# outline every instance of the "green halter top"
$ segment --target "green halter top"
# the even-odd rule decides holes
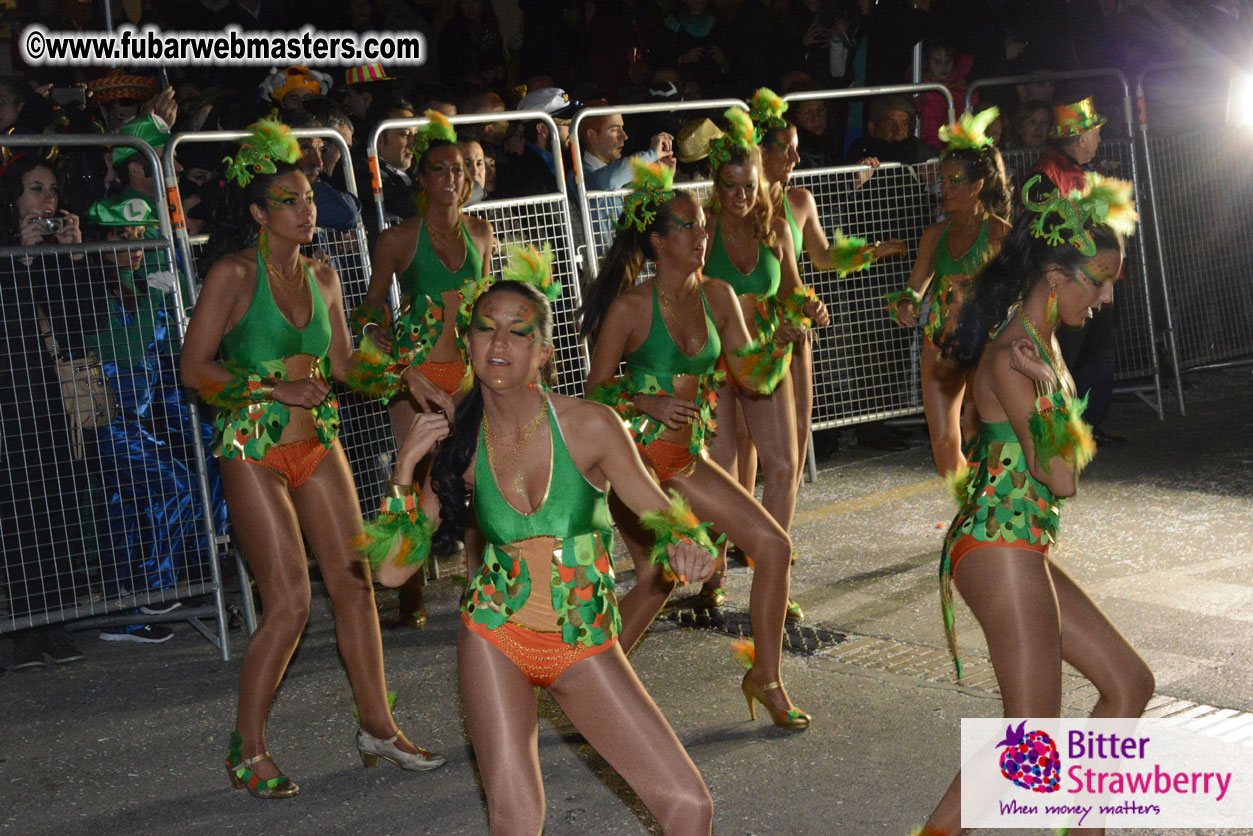
[[[551,403],[547,404],[551,449],[549,485],[543,504],[529,515],[516,511],[500,493],[486,450],[484,430],[480,429],[475,466],[474,510],[487,543],[480,571],[471,580],[461,609],[475,622],[493,629],[504,624],[530,597],[533,582],[525,560],[512,543],[544,536],[558,538],[548,585],[565,643],[598,646],[616,636],[620,628],[612,567],[613,534],[606,493],[592,486],[572,461]]]
[[[985,217],[977,237],[970,247],[959,257],[954,258],[949,252],[948,241],[949,227],[947,223],[936,245],[932,261],[933,276],[932,297],[924,330],[925,336],[934,343],[938,334],[943,334],[951,307],[957,299],[959,289],[970,283],[989,257],[989,240],[988,221]]]
[[[804,245],[800,228],[795,221],[794,214],[787,196],[787,188],[785,184],[783,188],[782,202],[784,209],[785,218],[792,234],[794,254],[799,272],[800,260]]]
[[[432,300],[438,300],[443,293],[460,289],[468,282],[479,278],[482,270],[482,257],[471,237],[464,222],[459,223],[465,247],[465,255],[462,265],[455,271],[449,270],[440,259],[429,240],[426,223],[422,222],[419,229],[418,240],[413,259],[398,277],[401,292],[415,301],[429,296]]]
[[[701,349],[694,355],[688,355],[677,346],[666,327],[659,305],[658,291],[654,282],[652,297],[652,318],[649,332],[645,340],[639,347],[624,358],[628,371],[648,373],[661,377],[672,377],[676,375],[701,375],[713,372],[721,352],[721,340],[712,319],[704,293],[700,291],[704,313],[706,332],[706,339]]]
[[[227,359],[250,366],[303,354],[321,358],[328,355],[331,339],[331,329],[327,306],[307,264],[302,265],[312,298],[312,310],[309,322],[303,329],[297,329],[278,308],[272,296],[263,258],[258,252],[255,288],[252,300],[244,315],[224,337],[222,343]]]
[[[704,273],[727,282],[733,289],[737,295],[752,295],[760,297],[774,296],[778,291],[781,279],[780,263],[773,250],[760,243],[758,247],[758,259],[752,271],[746,275],[735,266],[726,252],[721,236],[721,225],[717,224],[715,228],[714,240],[705,264]]]

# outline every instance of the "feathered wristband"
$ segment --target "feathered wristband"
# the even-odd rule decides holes
[[[733,352],[728,361],[733,378],[744,389],[756,395],[771,395],[785,377],[790,367],[792,347],[790,343],[782,345],[777,344],[770,338],[766,338],[759,332],[758,339],[748,343]]]
[[[349,323],[353,334],[359,340],[365,336],[365,329],[372,325],[384,328],[390,327],[391,318],[390,313],[385,306],[363,303],[352,310],[349,316]]]
[[[421,567],[429,559],[434,523],[421,508],[422,493],[411,486],[402,486],[392,484],[392,495],[384,498],[379,514],[371,521],[365,523],[363,533],[355,536],[351,544],[354,550],[365,557],[374,571],[387,560],[401,568],[413,566]]]
[[[813,326],[812,318],[805,313],[805,305],[811,301],[819,301],[816,293],[811,286],[803,286],[802,288],[778,299],[777,303],[780,320],[799,328],[809,328]]]
[[[208,381],[199,390],[200,398],[204,403],[221,409],[234,410],[273,399],[273,393],[276,380],[270,377],[264,377],[257,373],[243,372],[226,382]]]
[[[850,274],[867,268],[876,262],[875,245],[862,238],[846,236],[838,228],[834,233],[835,241],[828,250],[833,262],[832,268],[842,279]]]
[[[367,396],[382,398],[385,403],[391,400],[404,387],[403,374],[409,368],[408,364],[398,362],[393,358],[385,354],[366,336],[360,340],[359,348],[354,352],[344,378],[345,384],[351,389]]]
[[[661,567],[665,578],[672,581],[676,576],[671,563],[667,546],[691,540],[716,559],[717,545],[709,536],[707,530],[711,524],[699,522],[685,499],[676,490],[670,490],[670,504],[664,509],[640,515],[640,522],[647,529],[655,534],[656,538],[649,556],[652,563]],[[725,537],[719,537],[718,544]]]
[[[1037,461],[1045,472],[1050,472],[1050,461],[1059,456],[1073,467],[1077,475],[1094,457],[1096,449],[1091,427],[1081,419],[1087,404],[1087,397],[1075,399],[1063,392],[1056,392],[1050,395],[1041,395],[1037,403],[1037,411],[1030,416],[1028,425]]]
[[[897,309],[901,300],[909,300],[915,307],[919,307],[922,302],[922,295],[911,287],[907,286],[900,290],[887,293],[885,296],[885,306],[893,322],[899,323]]]

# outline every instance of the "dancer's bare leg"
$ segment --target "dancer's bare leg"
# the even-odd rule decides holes
[[[536,693],[530,682],[509,659],[485,639],[469,630],[462,624],[458,636],[458,677],[466,721],[488,805],[490,836],[537,836],[542,832],[545,813],[544,795],[538,755]]]
[[[265,728],[271,703],[309,616],[311,595],[305,551],[296,512],[288,493],[286,479],[267,467],[238,459],[220,459],[224,493],[231,515],[233,532],[257,586],[264,611],[257,630],[252,634],[241,664],[236,727],[242,738],[242,757],[249,758],[266,751]],[[260,779],[276,778],[281,772],[269,758],[251,767]]]
[[[1069,662],[1092,681],[1101,693],[1092,716],[1139,716],[1152,693],[1153,677],[1147,666],[1112,623],[1061,568],[1028,551],[1009,548],[986,548],[973,551],[961,559],[954,577],[957,588],[983,628],[1002,695],[1004,717],[1056,717],[1061,715],[1061,660]],[[926,825],[943,834],[960,834],[960,772]],[[1071,829],[1072,836],[1104,836],[1104,828]]]
[[[811,335],[807,333],[806,338],[794,346],[791,367],[791,376],[796,416],[798,463],[798,485],[803,480],[807,459],[807,451],[812,421],[813,393]]]
[[[619,646],[576,663],[554,682],[549,692],[586,740],[630,785],[657,820],[666,836],[710,836],[712,825],[713,804],[705,783],[664,716],[644,689]]]
[[[337,643],[353,689],[362,728],[376,738],[389,739],[397,730],[387,703],[380,631],[370,572],[367,563],[351,548],[350,540],[361,531],[361,514],[347,459],[337,441],[310,478],[291,493],[302,529],[317,559],[324,583],[334,606]],[[403,752],[416,753],[417,749],[402,735],[395,743]]]
[[[951,363],[941,358],[938,349],[928,341],[923,341],[921,359],[921,387],[933,458],[937,472],[941,475],[958,470],[964,461],[961,453],[962,435],[962,396],[965,390],[966,376]]]
[[[769,397],[754,397],[743,395],[738,399],[757,450],[763,477],[763,494],[761,503],[785,532],[789,530],[794,513],[799,482],[799,463],[797,458],[796,409],[792,395],[790,372]],[[755,560],[756,555],[746,550]]]

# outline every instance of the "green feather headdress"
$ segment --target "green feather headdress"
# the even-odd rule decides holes
[[[428,150],[432,142],[441,140],[454,144],[458,142],[456,132],[447,117],[436,111],[428,110],[423,114],[430,121],[416,132],[414,142],[414,155],[419,158]]]
[[[721,136],[709,141],[709,157],[711,169],[715,171],[730,160],[732,147],[739,147],[749,151],[757,145],[759,138],[750,116],[741,109],[732,107],[723,114],[729,129]]]
[[[947,144],[941,155],[941,159],[954,150],[963,149],[981,150],[994,144],[992,139],[986,135],[986,129],[999,117],[999,110],[994,105],[977,114],[963,113],[956,122],[940,128],[938,133],[939,139]]]
[[[646,163],[633,156],[631,163],[634,173],[631,191],[623,198],[623,217],[621,221],[614,220],[615,226],[619,229],[633,227],[641,233],[656,216],[658,207],[674,198],[676,194],[672,187],[674,172],[668,167],[659,163]]]
[[[789,107],[788,103],[767,87],[762,87],[755,92],[749,103],[750,109],[750,117],[760,136],[764,136],[768,131],[786,127],[788,123],[783,117]]]
[[[244,139],[236,156],[223,158],[226,168],[226,178],[245,188],[257,174],[270,174],[276,171],[275,161],[294,163],[301,159],[302,155],[298,144],[287,126],[271,120],[260,120],[249,126],[250,136]]]
[[[540,250],[531,245],[517,245],[509,248],[507,262],[501,273],[502,280],[513,281],[530,285],[538,289],[551,302],[555,302],[561,295],[561,283],[553,276],[551,268],[553,257],[552,243],[545,242]]]
[[[1133,183],[1105,177],[1089,171],[1085,177],[1085,189],[1073,191],[1064,198],[1057,189],[1038,203],[1031,202],[1029,191],[1041,180],[1041,175],[1033,176],[1023,187],[1023,206],[1038,215],[1031,225],[1031,232],[1034,237],[1044,239],[1050,246],[1057,246],[1067,241],[1086,256],[1093,257],[1097,254],[1097,247],[1090,229],[1095,226],[1105,225],[1126,236],[1134,233],[1138,217],[1132,196]]]

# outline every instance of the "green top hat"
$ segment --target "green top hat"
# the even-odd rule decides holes
[[[1099,128],[1106,122],[1106,118],[1096,112],[1092,99],[1088,97],[1076,103],[1062,105],[1054,107],[1054,121],[1048,136],[1055,139],[1074,137]]]
[[[136,137],[145,141],[156,150],[163,148],[169,137],[169,127],[162,118],[154,114],[149,115],[129,121],[120,131],[121,134]],[[112,163],[116,167],[137,153],[135,148],[128,146],[118,146],[113,149]]]

